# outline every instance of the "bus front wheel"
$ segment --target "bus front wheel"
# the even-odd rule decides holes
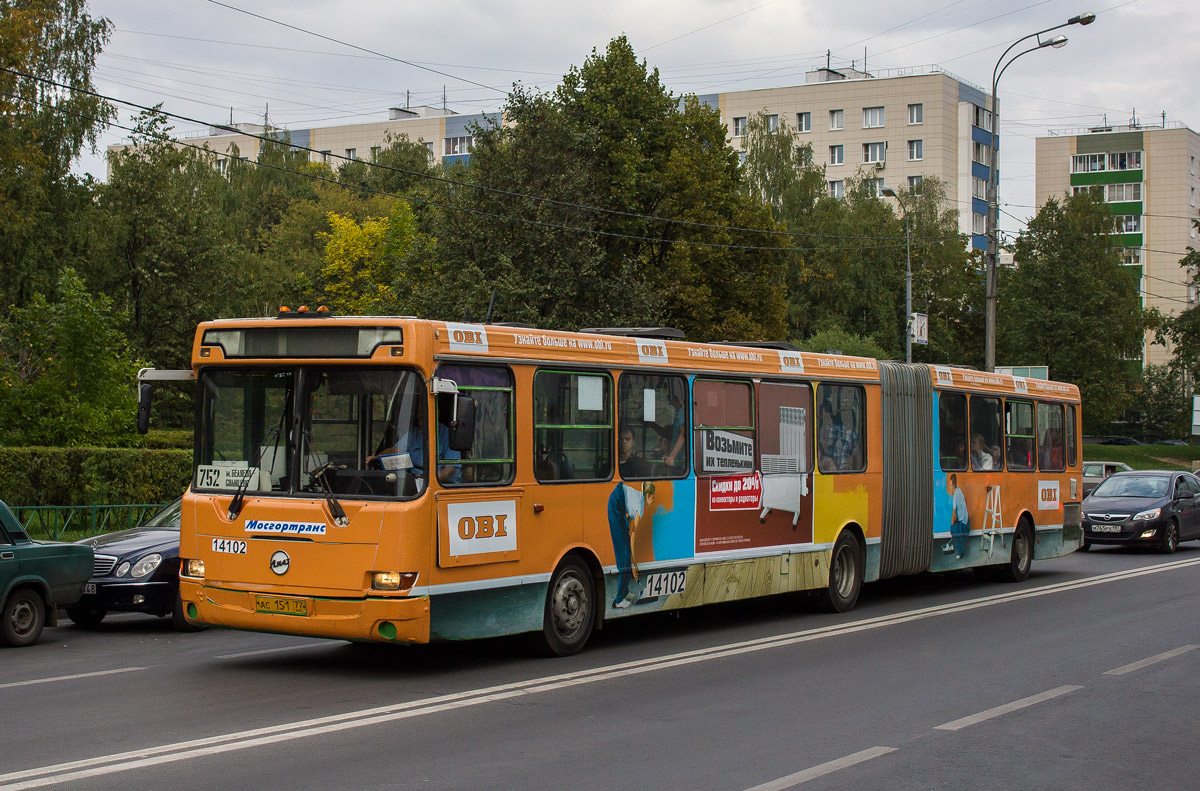
[[[567,656],[575,654],[584,647],[593,629],[596,603],[595,586],[591,575],[585,564],[579,558],[570,557],[562,563],[551,578],[545,606],[543,633],[546,648],[554,656]]]
[[[820,601],[825,609],[830,612],[847,612],[854,609],[862,587],[865,564],[863,550],[856,536],[850,530],[844,530],[839,537],[831,553],[828,588],[824,590]]]

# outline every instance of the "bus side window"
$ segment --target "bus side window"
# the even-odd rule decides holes
[[[963,471],[967,470],[968,453],[967,430],[967,397],[960,393],[938,392],[939,414],[939,453],[942,472]]]
[[[1033,403],[1011,400],[1005,400],[1006,418],[1006,454],[1008,458],[1008,470],[1013,471],[1030,471],[1035,469],[1034,453],[1035,431]]]
[[[618,381],[618,472],[623,479],[664,479],[685,477],[688,471],[687,422],[687,382],[684,376],[624,373]]]
[[[439,459],[439,466],[450,465],[461,466],[461,482],[443,482],[448,486],[474,486],[505,485],[512,481],[515,473],[514,444],[514,387],[512,372],[507,367],[483,365],[445,364],[438,368],[437,376],[455,382],[461,395],[471,397],[475,403],[475,431],[471,450],[461,452],[461,459]],[[437,419],[440,425],[450,425],[452,405],[450,399],[439,399]]]
[[[730,475],[753,472],[755,463],[754,400],[750,383],[745,381],[695,379],[693,387],[693,418],[695,453],[695,469],[697,475]]]
[[[1066,426],[1065,430],[1066,438],[1067,464],[1073,467],[1077,462],[1076,410],[1074,405],[1067,405],[1065,408]]]
[[[565,481],[608,480],[613,473],[613,418],[611,377],[602,373],[538,370],[534,378],[534,475],[541,482]]]
[[[866,469],[865,446],[865,394],[862,386],[821,384],[818,389],[817,427],[818,469],[823,473],[836,472],[860,472]]]
[[[999,398],[976,395],[971,395],[970,402],[971,466],[974,471],[999,471],[1003,469],[1003,433],[1001,421],[1001,402]]]
[[[1039,403],[1037,409],[1037,424],[1039,468],[1044,471],[1062,472],[1065,468],[1065,449],[1062,405]]]

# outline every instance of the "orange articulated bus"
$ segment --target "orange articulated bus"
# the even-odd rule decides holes
[[[194,477],[183,504],[180,591],[188,619],[212,626],[366,641],[413,643],[540,631],[553,654],[574,654],[609,618],[810,589],[836,612],[854,607],[863,583],[904,574],[989,566],[1011,580],[1025,579],[1033,560],[1064,555],[1080,544],[1079,393],[1070,385],[963,369],[800,352],[780,344],[692,343],[663,328],[569,332],[388,317],[332,317],[324,312],[281,312],[280,317],[206,322],[197,328],[192,364],[198,394]]]

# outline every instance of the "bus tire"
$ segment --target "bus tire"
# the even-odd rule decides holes
[[[546,598],[543,626],[543,635],[546,648],[552,656],[569,656],[579,652],[585,645],[594,627],[596,600],[595,583],[586,565],[577,557],[571,556],[564,560],[552,576]]]
[[[848,612],[854,608],[861,591],[865,569],[864,553],[858,538],[849,530],[843,530],[835,544],[830,557],[829,585],[822,593],[820,599],[823,609],[829,612]]]
[[[1034,549],[1034,532],[1027,516],[1021,518],[1015,531],[1013,537],[1009,562],[999,567],[998,571],[1001,579],[1010,582],[1021,582],[1028,578],[1031,568]]]
[[[11,593],[0,614],[0,644],[16,647],[28,646],[38,640],[45,624],[45,606],[41,597],[35,590],[27,587],[17,589]]]

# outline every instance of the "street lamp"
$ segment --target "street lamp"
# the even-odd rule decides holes
[[[1009,65],[1024,54],[1048,47],[1060,48],[1066,45],[1067,37],[1060,35],[1045,39],[1041,37],[1047,33],[1071,25],[1087,26],[1096,20],[1096,15],[1089,12],[1072,17],[1064,23],[1025,36],[1012,43],[999,58],[994,68],[991,95],[992,105],[991,156],[988,187],[988,207],[986,227],[987,237],[985,319],[985,369],[992,372],[995,367],[996,312],[996,270],[998,250],[998,140],[999,119],[997,95],[997,86],[1000,78]],[[1005,61],[1011,51],[1019,44],[1031,38],[1036,38],[1036,45],[1020,52]]]
[[[899,204],[902,210],[905,222],[906,240],[906,310],[905,333],[905,362],[912,363],[912,352],[911,348],[912,336],[912,286],[910,225],[906,205],[894,188],[884,186],[881,191],[882,195],[894,198]]]

